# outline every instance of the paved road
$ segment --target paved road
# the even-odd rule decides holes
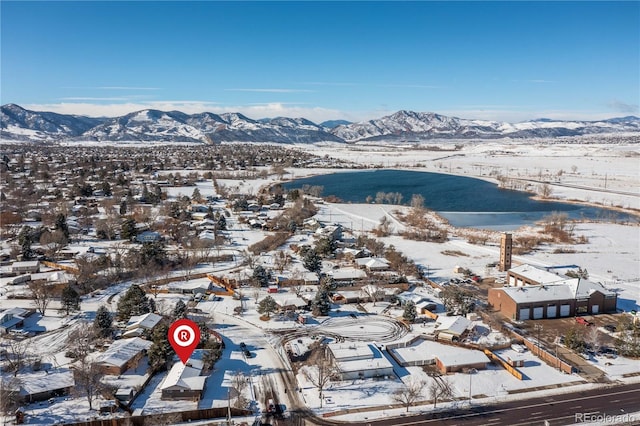
[[[453,412],[432,413],[413,416],[372,421],[348,423],[355,426],[405,426],[438,425],[493,426],[506,425],[513,426],[536,425],[544,425],[546,420],[552,426],[575,424],[584,421],[597,421],[599,416],[624,416],[617,419],[621,421],[631,421],[627,424],[640,424],[640,417],[632,418],[624,417],[626,413],[632,413],[640,411],[640,384],[634,384],[612,387],[604,387],[591,390],[511,402],[490,406],[479,406]]]

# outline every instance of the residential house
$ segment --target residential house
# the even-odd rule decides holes
[[[473,329],[473,325],[471,321],[464,317],[460,316],[444,316],[442,315],[437,317],[435,325],[435,333],[438,339],[455,342],[460,341]]]
[[[349,286],[366,278],[367,276],[364,270],[353,268],[341,268],[339,269],[333,270],[328,273],[334,280],[335,284],[338,286]]]
[[[124,332],[122,336],[126,338],[131,337],[139,337],[146,331],[150,331],[158,325],[162,319],[162,316],[154,313],[147,313],[142,315],[130,317]]]
[[[386,358],[378,348],[371,344],[351,342],[352,343],[332,343],[326,346],[330,352],[332,360],[337,370],[337,375],[343,380],[349,380],[367,378],[390,376],[394,374],[393,366],[390,361]]]
[[[15,307],[0,311],[0,332],[4,333],[8,333],[10,330],[22,327],[24,324],[24,320],[35,312],[33,309]]]
[[[205,386],[207,376],[202,376],[203,362],[199,360],[189,359],[186,365],[181,362],[176,362],[171,369],[165,379],[160,386],[161,392],[161,399],[166,400],[188,400],[197,401],[201,399]]]
[[[401,344],[396,347],[387,347],[390,355],[403,367],[414,366],[435,365],[438,370],[443,374],[451,372],[461,371],[473,368],[478,369],[486,369],[490,361],[484,353],[478,350],[473,350],[448,344],[443,344],[435,341],[419,338],[406,346]]]
[[[136,368],[141,359],[146,355],[147,351],[153,343],[138,337],[133,338],[117,340],[111,344],[107,350],[98,357],[94,363],[100,370],[103,374],[119,375],[132,368]]]
[[[15,262],[11,265],[13,273],[18,274],[24,274],[35,273],[39,272],[40,267],[40,263],[36,260],[37,261],[19,261]]]
[[[389,264],[387,260],[383,258],[371,257],[366,257],[364,258],[356,258],[355,262],[358,267],[365,269],[371,272],[379,272],[386,271],[390,269]]]
[[[139,243],[151,243],[156,242],[161,240],[162,238],[161,234],[158,232],[153,231],[149,231],[147,230],[135,236],[135,241]]]
[[[61,369],[52,371],[41,371],[25,373],[20,373],[19,378],[20,387],[19,394],[20,398],[23,402],[28,403],[40,401],[44,401],[52,397],[66,395],[68,395],[75,386],[75,382],[73,372],[68,369]]]

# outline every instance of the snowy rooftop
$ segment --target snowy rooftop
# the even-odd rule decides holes
[[[142,315],[130,317],[126,327],[127,330],[130,330],[138,328],[152,329],[154,327],[162,320],[162,316],[154,313],[147,313]]]
[[[203,366],[202,362],[197,360],[188,360],[188,365],[186,365],[181,362],[176,362],[161,385],[160,384],[160,389],[165,390],[165,389],[174,388],[194,390],[203,390],[207,376],[200,376]]]
[[[19,375],[21,385],[20,394],[23,395],[31,395],[75,386],[74,376],[72,371],[68,369],[62,369],[55,371],[44,371],[22,374]]]
[[[369,269],[384,269],[389,267],[389,264],[387,260],[383,258],[377,258],[369,257],[367,258],[359,258],[355,260],[357,265],[361,267],[366,267]]]
[[[569,300],[574,299],[574,294],[570,286],[563,284],[552,284],[548,285],[531,286],[517,287],[506,287],[501,289],[517,303],[529,303],[562,300]]]
[[[371,359],[375,356],[370,345],[362,343],[344,343],[340,344],[336,343],[332,343],[327,346],[331,351],[336,361]]]
[[[121,367],[143,350],[147,350],[151,347],[152,342],[137,337],[136,338],[116,340],[96,361],[97,363],[117,366]]]
[[[463,334],[467,329],[471,327],[472,323],[471,321],[464,317],[458,316],[444,316],[440,315],[436,322],[436,331],[447,332],[452,334],[459,335]]]
[[[349,267],[351,268],[342,268],[334,270],[329,273],[335,280],[344,280],[357,279],[361,279],[366,277],[366,273],[362,270]]]
[[[483,352],[450,345],[445,345],[434,341],[426,340],[420,340],[410,346],[391,349],[401,363],[409,363],[419,361],[430,361],[436,358],[440,360],[443,364],[450,366],[457,365],[464,365],[489,362],[489,360]]]
[[[551,283],[563,280],[563,277],[554,273],[548,271],[528,264],[525,264],[512,268],[509,271],[517,274],[536,282],[541,283]]]
[[[364,358],[351,358],[344,360],[337,361],[336,364],[337,368],[343,373],[352,372],[358,372],[366,370],[386,369],[393,368],[392,363],[376,348],[372,345],[365,345],[366,349],[363,348],[358,351],[363,353],[367,351],[369,352],[368,357]]]

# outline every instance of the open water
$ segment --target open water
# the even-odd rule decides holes
[[[397,192],[402,194],[402,204],[409,204],[413,194],[421,194],[425,200],[425,207],[436,211],[454,226],[506,230],[512,230],[524,225],[531,224],[555,212],[565,212],[570,219],[586,219],[607,221],[630,220],[630,216],[608,209],[551,201],[541,201],[532,199],[530,194],[519,191],[501,189],[495,184],[479,179],[453,175],[435,173],[398,170],[368,170],[335,173],[294,180],[283,185],[287,189],[301,188],[306,185],[323,187],[322,196],[334,195],[345,202],[364,203],[369,195],[375,200],[377,192]]]

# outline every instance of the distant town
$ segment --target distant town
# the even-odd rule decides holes
[[[574,412],[596,411],[634,423],[633,396],[640,383],[640,320],[639,307],[637,153],[634,143],[586,143],[593,158],[575,159],[576,144],[491,141],[433,141],[426,145],[384,143],[295,145],[249,143],[199,144],[6,143],[0,157],[0,370],[0,407],[6,424],[77,425],[230,425],[429,424],[434,419],[453,424],[544,424],[573,424]],[[589,204],[625,214],[625,219],[576,220],[554,211],[539,221],[515,228],[453,227],[419,192],[401,196],[391,182],[360,204],[344,202],[318,185],[294,186],[297,178],[340,172],[374,169],[398,169],[462,175],[489,181],[505,189],[525,191],[541,200]],[[186,363],[181,362],[167,340],[170,325],[183,317],[198,323],[202,340]],[[602,393],[601,404],[617,390],[618,402],[598,408],[591,393]],[[558,407],[557,412],[526,403],[534,397]],[[569,399],[579,408],[559,408]]]

